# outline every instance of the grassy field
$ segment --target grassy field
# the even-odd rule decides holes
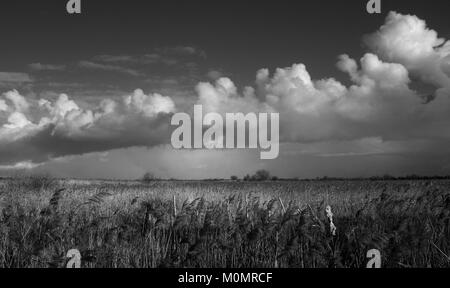
[[[382,267],[450,267],[450,182],[445,181],[320,181],[233,182],[229,181],[157,181],[149,183],[132,182],[82,181],[55,181],[45,178],[28,178],[24,179],[0,181],[0,267],[66,267],[66,251],[75,248],[82,252],[81,267],[300,267],[365,267],[367,262],[366,254],[369,249],[379,249],[382,257]],[[326,211],[327,206],[331,207],[336,232],[334,236]]]

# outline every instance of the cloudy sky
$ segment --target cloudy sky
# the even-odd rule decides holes
[[[64,1],[18,1],[0,3],[0,167],[0,175],[10,175],[21,171],[48,172],[60,177],[136,179],[149,171],[162,178],[202,179],[241,176],[264,168],[279,176],[307,178],[327,176],[356,177],[390,174],[450,175],[450,25],[448,0],[430,1],[383,0],[382,15],[368,15],[365,9],[366,1],[225,1],[124,1],[82,0],[83,15],[67,15]],[[170,119],[174,112],[191,112],[194,104],[201,104],[209,112],[278,112],[280,116],[280,157],[275,160],[260,160],[259,150],[172,150],[170,143]]]

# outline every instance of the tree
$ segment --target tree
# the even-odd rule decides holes
[[[237,181],[240,179],[236,176],[231,176],[231,180],[233,181]]]
[[[151,182],[155,180],[156,179],[154,175],[152,173],[148,172],[146,173],[145,173],[142,179],[143,182]]]
[[[269,172],[266,170],[258,170],[253,177],[255,181],[265,181],[270,180],[271,177]]]

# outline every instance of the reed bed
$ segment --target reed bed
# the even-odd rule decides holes
[[[64,267],[67,263],[66,252],[75,248],[81,252],[81,267],[142,267],[146,268],[171,267],[294,268],[364,268],[367,262],[366,253],[371,249],[379,249],[382,257],[382,267],[450,267],[450,181],[305,181],[244,182],[226,181],[156,181],[148,183],[132,182],[60,180],[11,179],[0,182],[0,267]]]

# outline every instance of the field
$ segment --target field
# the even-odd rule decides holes
[[[81,267],[265,267],[286,268],[345,267],[366,268],[368,249],[380,250],[382,267],[450,267],[450,181],[277,181],[269,182],[203,181],[183,181],[125,182],[57,180],[30,177],[14,180],[0,180],[0,267],[65,267],[67,263],[66,252],[74,248],[81,252]]]

